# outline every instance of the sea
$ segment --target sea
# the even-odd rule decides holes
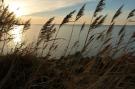
[[[67,55],[73,54],[77,51],[83,50],[82,49],[83,47],[85,42],[86,36],[88,31],[89,25],[86,25],[82,31],[81,30],[80,38],[79,35],[79,31],[80,33],[81,27],[83,25],[75,25],[74,28],[72,24],[68,25],[70,24],[62,26],[58,34],[57,38],[63,38],[56,41],[56,44],[58,44],[58,47],[52,52],[52,56],[57,58],[62,56],[65,51],[65,49],[67,46],[67,44],[71,35],[72,27],[73,29],[73,33],[72,38],[70,43],[69,48],[67,52]],[[11,49],[15,48],[16,46],[22,43],[23,43],[27,46],[35,45],[36,42],[39,37],[40,31],[41,30],[43,25],[36,24],[32,24],[30,28],[31,29],[25,30],[26,31],[22,32],[22,26],[18,26],[14,27],[15,28],[8,33],[11,34],[14,39],[13,39],[8,42],[7,41],[5,47],[4,45],[4,53],[7,53],[11,51]],[[83,53],[87,56],[92,56],[96,55],[99,50],[99,47],[101,50],[101,46],[104,41],[105,40],[94,40],[89,46],[87,49],[86,53]],[[119,38],[118,34],[122,27],[122,25],[115,25],[112,31],[111,36],[112,40],[111,41],[112,45],[114,45],[118,42]],[[125,38],[124,36],[123,44],[127,42],[135,31],[135,25],[127,25],[125,29]],[[97,34],[108,29],[109,27],[109,25],[103,25],[99,27],[95,29],[94,29],[90,32],[90,36],[91,35],[98,33]],[[42,54],[46,54],[48,51],[49,47],[52,43],[53,42],[48,42],[48,48],[46,48],[44,53]],[[0,42],[0,48],[2,48],[3,46],[3,42]],[[40,49],[38,53],[39,55],[41,54],[41,50]],[[77,41],[77,46],[74,46],[74,45]],[[56,28],[60,27],[58,26],[60,25],[56,25]],[[54,34],[52,38],[56,35]],[[79,38],[79,40],[78,41],[78,36]],[[134,46],[134,44],[131,45]],[[41,46],[42,48],[42,43]]]

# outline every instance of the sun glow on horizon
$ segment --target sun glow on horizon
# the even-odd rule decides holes
[[[26,3],[22,2],[21,2],[18,0],[19,1],[6,0],[5,1],[5,5],[9,7],[9,11],[14,12],[14,13],[17,17],[21,17],[27,15],[29,13],[27,12],[31,12],[26,8]]]
[[[12,13],[13,11],[14,13],[17,17],[21,17],[23,14],[19,5],[17,2],[13,2],[9,4],[9,9]]]

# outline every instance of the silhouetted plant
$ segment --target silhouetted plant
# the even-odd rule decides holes
[[[78,39],[77,40],[74,44],[69,52],[69,56],[70,54],[71,53],[73,49],[75,49],[75,53],[81,50],[76,50],[78,49],[80,45],[79,42],[81,34],[81,33],[83,30],[85,26],[85,21],[82,25],[78,35]]]
[[[135,14],[135,9],[133,9],[128,15],[127,19],[128,19],[134,16]]]
[[[90,26],[88,30],[88,33],[87,33],[84,45],[83,50],[82,48],[82,53],[86,47],[85,46],[88,45],[87,42],[89,39],[89,37],[91,29],[91,25],[93,21],[94,17],[96,17],[98,13],[102,11],[105,5],[105,0],[100,0],[96,8],[92,17],[90,21],[90,25],[89,23]]]
[[[67,46],[65,50],[64,56],[66,56],[67,53],[69,48],[72,37],[74,29],[75,23],[77,21],[84,15],[85,5],[87,4],[84,4],[80,9],[77,14],[74,21],[73,22],[72,30],[71,33]],[[70,50],[69,53],[70,55]]]
[[[124,5],[122,5],[116,12],[111,21],[112,22],[123,12],[121,11]]]
[[[0,15],[0,33],[1,31],[0,35],[1,33],[0,40],[1,41],[3,41],[3,45],[1,50],[1,54],[2,54],[6,43],[6,41],[8,41],[14,38],[11,38],[11,37],[8,33],[11,29],[12,31],[12,29],[14,26],[18,21],[15,17],[14,13],[13,12],[9,12],[8,10],[8,6],[4,7],[3,4],[0,8],[0,12],[1,10]],[[9,36],[10,38],[8,38]]]
[[[43,26],[40,33],[39,38],[37,43],[39,43],[35,46],[41,45],[40,44],[43,40],[43,46],[42,50],[41,55],[43,55],[43,52],[46,47],[45,47],[47,42],[49,42],[51,40],[52,36],[55,32],[56,31],[54,26],[56,25],[54,23],[53,25],[54,17],[53,17],[49,19]]]
[[[68,22],[72,22],[69,20],[73,17],[71,16],[75,13],[75,9],[74,11],[70,12],[63,20],[59,26],[58,30],[56,32],[54,39],[50,48],[49,51],[48,56],[52,50],[52,48],[55,48],[56,49],[54,45],[56,40],[61,27],[65,24],[70,23]]]
[[[67,23],[72,22],[71,20],[70,22],[70,20],[75,12],[77,11],[75,10],[71,12],[63,19],[63,20],[60,25],[59,28],[63,26],[63,25]]]

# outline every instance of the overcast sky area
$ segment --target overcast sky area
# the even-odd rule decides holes
[[[56,19],[56,23],[60,23],[63,17],[73,10],[76,9],[76,10],[80,9],[83,4],[85,3],[87,4],[85,10],[85,16],[77,23],[81,24],[84,21],[89,22],[88,18],[89,19],[90,19],[95,8],[99,0],[5,0],[5,3],[11,7],[15,7],[13,8],[19,10],[19,11],[23,16],[23,17],[27,18],[31,18],[33,19],[33,23],[38,24],[42,23],[49,18],[54,16],[58,19]],[[116,24],[124,24],[122,23],[124,19],[128,13],[129,12],[133,9],[135,9],[135,0],[106,0],[106,4],[105,8],[103,12],[103,14],[108,14],[108,21],[105,22],[108,23],[109,23],[109,18],[110,20],[112,16],[117,9],[123,4],[125,5],[123,9],[123,15],[118,19],[119,21],[120,22]],[[135,23],[130,23],[133,24]]]

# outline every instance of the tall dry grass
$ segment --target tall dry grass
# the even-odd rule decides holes
[[[38,39],[35,46],[31,44],[25,47],[23,42],[9,53],[4,55],[3,51],[7,42],[15,39],[7,33],[14,28],[15,25],[24,25],[24,31],[30,27],[30,20],[26,21],[27,22],[22,22],[16,17],[14,13],[9,11],[8,8],[3,5],[4,1],[2,0],[2,3],[0,7],[0,41],[3,45],[1,49],[0,60],[0,89],[19,89],[17,88],[26,89],[119,89],[117,88],[126,89],[134,89],[135,85],[134,78],[134,66],[135,62],[134,60],[135,50],[130,51],[130,45],[135,43],[135,32],[131,35],[129,40],[125,43],[123,43],[125,39],[126,29],[127,25],[135,14],[135,10],[134,9],[130,11],[125,22],[118,33],[118,39],[114,47],[112,43],[113,38],[112,37],[112,33],[114,29],[117,19],[122,13],[123,5],[115,12],[110,23],[110,26],[103,31],[99,33],[93,33],[94,30],[101,26],[107,18],[108,15],[103,15],[99,12],[102,12],[104,8],[105,4],[105,0],[100,0],[96,7],[91,20],[90,21],[89,27],[87,30],[86,37],[84,40],[84,46],[80,49],[76,49],[75,53],[71,55],[72,50],[69,46],[78,48],[80,42],[81,34],[87,24],[83,23],[82,25],[75,44],[71,44],[72,39],[76,22],[84,15],[85,8],[86,4],[82,6],[75,16],[76,9],[74,10],[67,15],[65,17],[61,23],[58,29],[56,29],[54,21],[54,17],[48,19],[43,26],[40,31]],[[70,23],[74,23],[73,24],[67,45],[63,54],[61,58],[57,61],[55,58],[51,58],[53,52],[57,52],[56,49],[59,48],[59,43],[54,43],[58,40],[66,40],[62,38],[57,38],[60,30],[66,24]],[[98,53],[93,57],[84,57],[84,54],[88,54],[92,47],[94,42],[100,40],[103,42],[99,46]],[[114,57],[119,54],[122,49],[122,54],[113,60]],[[40,56],[37,52],[41,51]],[[47,54],[44,53],[47,52]],[[68,52],[69,49],[69,54]]]

